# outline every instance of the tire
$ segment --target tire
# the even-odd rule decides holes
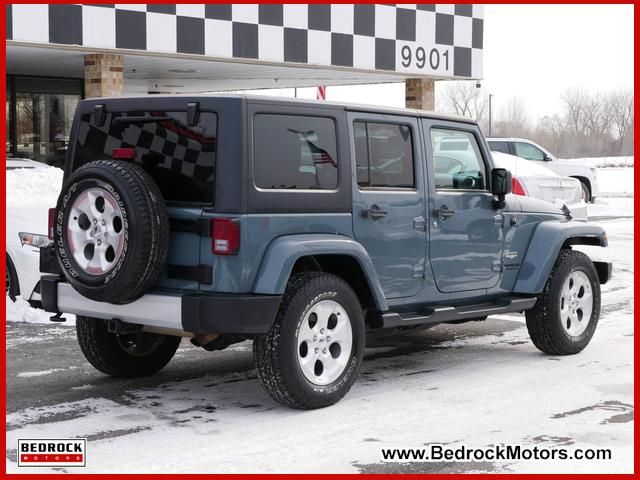
[[[583,196],[585,203],[592,203],[593,201],[592,197],[591,196],[591,192],[588,186],[588,185],[581,181],[580,182],[583,193]]]
[[[305,272],[293,276],[289,282],[273,325],[267,334],[256,336],[253,345],[254,360],[258,377],[266,390],[276,401],[297,409],[313,409],[325,407],[336,403],[349,391],[355,380],[361,366],[365,344],[365,331],[362,307],[354,291],[345,281],[334,275],[316,272]],[[348,339],[349,326],[351,331],[350,346]],[[336,332],[333,341],[328,334]]]
[[[21,295],[20,294],[19,282],[16,270],[12,260],[8,254],[6,254],[6,293],[11,300],[15,302],[17,296]]]
[[[534,308],[526,312],[526,323],[531,338],[535,346],[544,353],[556,355],[569,355],[579,353],[589,344],[597,327],[600,311],[600,287],[598,275],[591,260],[583,253],[571,250],[561,250],[543,291],[539,296]],[[591,312],[585,307],[590,287],[592,297]],[[571,290],[564,290],[567,286],[571,288],[572,283],[576,297],[573,306]],[[576,313],[571,313],[573,307]],[[585,326],[585,316],[588,323]]]
[[[182,337],[176,337],[143,332],[126,335],[110,333],[107,328],[107,322],[103,320],[89,317],[77,316],[76,321],[77,338],[82,352],[91,365],[101,372],[114,377],[125,378],[132,378],[149,376],[154,374],[168,364],[179,346]]]
[[[93,300],[119,304],[128,303],[138,298],[155,283],[166,260],[169,242],[169,221],[166,207],[159,189],[151,177],[138,165],[126,161],[98,160],[84,165],[73,172],[63,187],[56,209],[54,239],[60,266],[68,282],[82,295]]]

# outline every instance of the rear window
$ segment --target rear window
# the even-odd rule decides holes
[[[333,119],[322,117],[270,114],[257,114],[254,118],[254,182],[257,187],[267,189],[337,189],[337,147],[335,123]]]
[[[211,112],[200,112],[196,126],[187,126],[186,112],[140,112],[114,113],[108,112],[103,126],[96,126],[93,113],[83,115],[79,127],[74,160],[75,168],[93,160],[110,159],[124,151],[115,149],[133,149],[132,158],[126,160],[140,164],[152,177],[158,185],[165,199],[170,202],[212,203],[215,167],[217,116]]]

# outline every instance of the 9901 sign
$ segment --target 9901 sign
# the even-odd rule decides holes
[[[401,49],[402,66],[406,68],[415,67],[422,69],[429,68],[432,70],[442,70],[449,71],[449,50],[440,51],[436,47],[428,51],[421,47],[413,49],[408,45],[404,45]]]

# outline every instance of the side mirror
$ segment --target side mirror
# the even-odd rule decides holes
[[[547,162],[552,160],[550,156],[545,153],[542,155],[544,155],[543,157],[543,161]]]
[[[502,208],[504,205],[505,195],[512,192],[512,175],[509,170],[502,168],[495,168],[491,170],[491,193],[497,197],[498,204],[498,208]]]

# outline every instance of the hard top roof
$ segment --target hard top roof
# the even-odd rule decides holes
[[[338,102],[296,98],[261,95],[237,94],[174,94],[170,95],[152,95],[136,97],[102,97],[83,100],[95,104],[103,103],[115,100],[122,102],[123,100],[138,101],[147,99],[156,102],[165,98],[170,99],[182,98],[195,102],[199,99],[211,99],[220,98],[245,100],[249,103],[276,104],[280,105],[287,104],[300,106],[311,105],[315,107],[341,109],[352,111],[393,115],[400,115],[436,119],[473,124],[477,124],[475,120],[465,117],[443,114],[425,110],[389,107],[346,102]]]

